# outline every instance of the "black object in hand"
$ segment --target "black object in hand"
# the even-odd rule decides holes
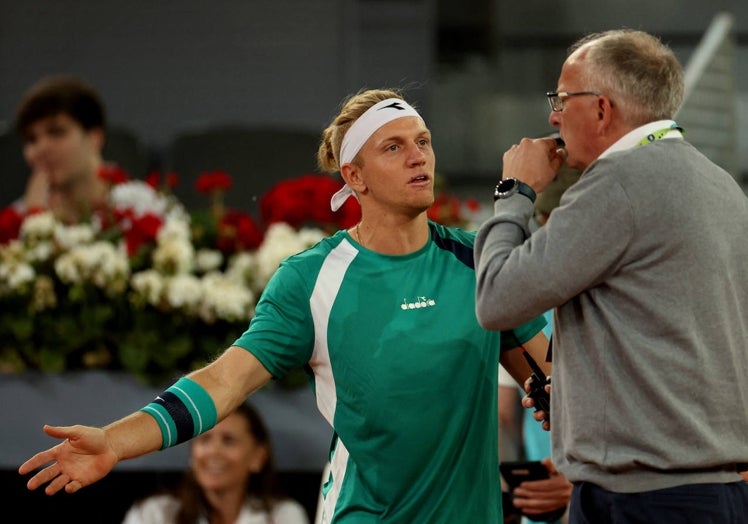
[[[500,472],[510,489],[508,496],[502,493],[503,509],[505,517],[504,524],[518,522],[507,517],[516,517],[517,514],[525,516],[536,522],[554,522],[562,517],[566,511],[566,505],[551,511],[545,513],[534,515],[527,515],[514,506],[513,501],[513,493],[515,488],[525,481],[531,481],[547,479],[550,475],[545,465],[539,461],[519,461],[517,462],[509,461],[500,463]]]
[[[530,379],[530,392],[527,394],[533,399],[535,407],[535,411],[541,410],[546,412],[548,418],[550,415],[550,394],[545,390],[545,386],[550,383],[550,377],[546,377],[541,371],[541,374],[533,373]]]
[[[547,377],[530,354],[522,347],[522,352],[533,372],[530,378],[530,391],[527,395],[534,400],[535,411],[541,410],[546,412],[546,421],[550,418],[550,394],[545,390],[545,386],[551,383],[551,378]]]

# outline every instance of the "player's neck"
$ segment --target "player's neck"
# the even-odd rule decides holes
[[[351,230],[353,238],[361,245],[368,249],[379,253],[391,255],[403,255],[417,251],[425,245],[429,238],[429,233],[425,212],[415,217],[373,216],[367,215]]]

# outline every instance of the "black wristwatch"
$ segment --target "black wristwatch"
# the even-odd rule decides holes
[[[517,192],[527,197],[534,203],[536,199],[536,192],[527,184],[514,178],[507,178],[499,181],[495,188],[494,195],[494,201],[508,198]]]

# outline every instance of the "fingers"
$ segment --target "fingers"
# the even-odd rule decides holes
[[[22,475],[26,474],[54,460],[54,453],[52,449],[51,449],[38,453],[22,464],[19,468],[18,472]]]
[[[78,481],[73,480],[68,483],[65,487],[65,491],[70,494],[72,494],[76,492],[83,487],[81,483]]]
[[[58,492],[62,489],[66,487],[70,479],[67,475],[61,474],[53,479],[47,486],[44,491],[48,495],[53,495]]]
[[[63,440],[72,436],[76,433],[73,426],[56,426],[44,425],[43,430],[47,435],[54,438],[63,439]]]
[[[24,475],[42,466],[55,460],[57,448],[60,444],[56,446],[36,454],[21,465],[18,470],[19,474]],[[43,430],[46,434],[52,437],[62,439],[66,439],[73,434],[72,428],[44,425]]]
[[[537,514],[558,509],[567,505],[571,496],[572,487],[566,478],[560,475],[556,474],[547,479],[532,481],[525,481],[512,492],[514,496],[513,501],[516,507],[526,514]]]
[[[550,431],[550,423],[547,412],[543,410],[537,410],[532,413],[533,417],[536,421],[541,423],[541,427],[546,431]],[[521,403],[523,407],[527,409],[531,409],[535,407],[535,404],[532,398],[528,396],[526,396],[521,399]]]
[[[58,464],[54,463],[40,471],[27,482],[27,488],[30,490],[34,490],[49,482],[59,475],[61,470]]]
[[[27,483],[28,490],[35,490],[43,485],[48,484],[44,490],[47,495],[53,495],[64,488],[67,493],[73,493],[81,489],[82,485],[79,481],[72,480],[67,474],[62,471],[62,467],[56,461],[41,470],[32,477]],[[48,451],[37,454],[19,468],[19,473],[24,474],[50,461],[45,458],[50,453],[49,449]]]
[[[549,472],[550,475],[556,475],[559,473],[558,472],[550,458],[545,457],[541,462],[546,466],[546,467]]]

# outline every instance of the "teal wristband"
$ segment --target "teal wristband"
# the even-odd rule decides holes
[[[182,377],[174,384],[140,410],[154,417],[162,433],[162,449],[174,446],[192,438],[211,429],[217,423],[217,413],[214,402],[206,390],[196,382],[186,377]]]

